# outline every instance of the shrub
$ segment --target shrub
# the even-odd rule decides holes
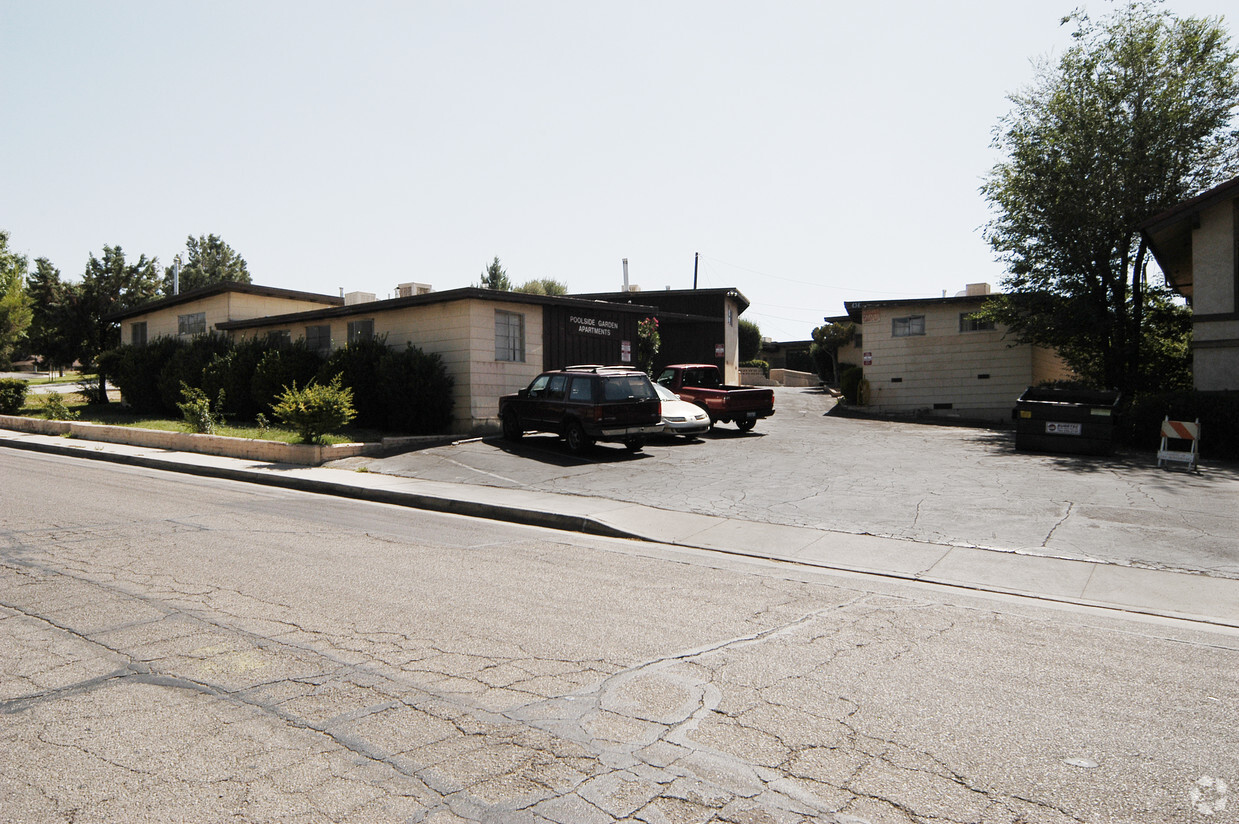
[[[44,396],[43,403],[43,415],[46,419],[59,421],[72,420],[79,418],[78,412],[69,409],[65,403],[64,396],[57,392],[51,392]]]
[[[840,382],[840,388],[844,398],[848,404],[859,405],[861,383],[863,379],[863,368],[853,366],[841,371]]]
[[[15,415],[19,413],[24,406],[28,389],[28,385],[25,381],[17,379],[0,379],[0,414]]]
[[[182,384],[194,387],[202,387],[203,369],[218,356],[226,354],[229,350],[231,345],[228,339],[220,335],[209,334],[196,336],[181,348],[177,349],[159,372],[158,384],[159,394],[163,408],[174,415],[179,409]]]
[[[351,390],[356,411],[356,425],[368,427],[383,427],[387,414],[387,404],[380,375],[380,364],[390,353],[383,339],[373,338],[354,342],[334,351],[319,371],[317,378],[319,383],[329,382],[336,375],[340,376],[342,384]]]
[[[379,380],[382,387],[385,416],[382,424],[391,430],[413,434],[431,434],[443,431],[449,427],[452,417],[454,380],[447,372],[440,356],[435,353],[427,353],[409,344],[404,350],[388,350],[379,364]]]
[[[306,385],[313,381],[324,361],[322,356],[306,347],[303,340],[287,346],[270,349],[259,358],[251,382],[250,393],[251,401],[257,410],[265,411],[273,407],[286,387],[297,385]]]
[[[182,384],[182,402],[177,405],[184,419],[198,434],[213,434],[223,421],[222,409],[224,405],[225,395],[223,390],[219,391],[216,402],[213,406],[207,394],[201,389]]]
[[[249,420],[269,408],[270,402],[263,404],[256,402],[253,391],[253,380],[259,364],[265,355],[273,349],[273,344],[265,338],[252,338],[233,343],[227,352],[216,355],[203,369],[201,387],[209,398],[223,393],[226,402],[221,411],[236,418]]]
[[[745,368],[760,368],[766,378],[769,378],[770,366],[768,362],[760,359],[755,359],[753,360],[748,360],[740,363],[740,367]]]
[[[142,346],[124,345],[101,354],[98,360],[99,370],[119,388],[124,401],[135,412],[141,414],[157,414],[174,412],[176,407],[165,407],[159,388],[159,376],[173,355],[189,344],[177,338],[162,336]]]
[[[341,428],[351,421],[356,414],[352,402],[352,393],[350,389],[341,385],[341,379],[337,376],[327,385],[312,382],[299,390],[295,384],[285,389],[272,409],[276,417],[295,430],[304,442],[318,442],[325,435]]]

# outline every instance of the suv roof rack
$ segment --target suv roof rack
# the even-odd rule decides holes
[[[602,371],[617,371],[632,372],[641,371],[632,366],[616,365],[583,364],[581,365],[569,365],[564,367],[559,371],[588,371],[596,373]]]

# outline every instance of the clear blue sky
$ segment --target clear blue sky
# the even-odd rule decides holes
[[[776,340],[805,339],[825,315],[840,314],[843,300],[935,296],[1003,276],[979,230],[990,218],[977,187],[998,157],[990,147],[993,127],[1010,106],[1006,96],[1031,82],[1034,58],[1056,55],[1070,39],[1058,20],[1079,4],[1101,17],[1112,5],[1096,0],[977,0],[837,2],[356,2],[158,2],[0,0],[0,223],[16,252],[48,257],[68,280],[80,279],[89,255],[107,244],[170,263],[189,235],[218,234],[247,260],[255,283],[335,294],[340,287],[387,296],[400,281],[429,282],[438,290],[472,285],[495,255],[515,282],[549,276],[580,292],[619,289],[626,256],[632,282],[646,289],[691,288],[694,253],[701,253],[699,286],[739,288],[753,303],[746,316]],[[1180,15],[1217,15],[1220,3],[1173,0],[1167,6]]]

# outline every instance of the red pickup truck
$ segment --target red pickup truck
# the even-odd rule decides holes
[[[757,420],[774,414],[774,397],[772,389],[759,387],[730,386],[723,384],[718,368],[710,364],[679,364],[665,367],[659,375],[657,382],[679,395],[683,400],[696,404],[704,409],[710,417],[711,425],[717,422],[728,423],[734,421],[741,431],[752,430]]]

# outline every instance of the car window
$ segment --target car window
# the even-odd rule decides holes
[[[606,400],[648,399],[656,398],[653,388],[648,379],[643,376],[617,376],[604,379],[604,396]]]
[[[674,381],[674,371],[666,368],[660,375],[657,381],[660,384],[667,385]]]
[[[566,375],[559,374],[551,377],[547,389],[546,397],[551,400],[561,400],[565,395],[568,379]]]
[[[593,389],[594,382],[591,378],[585,377],[577,377],[572,380],[569,396],[569,400],[579,402],[592,403],[594,398]]]
[[[542,375],[534,379],[530,385],[527,393],[529,397],[541,397],[546,389],[550,376],[546,375]]]
[[[664,401],[675,401],[680,399],[676,394],[666,387],[660,384],[655,384],[654,388],[660,399]]]

